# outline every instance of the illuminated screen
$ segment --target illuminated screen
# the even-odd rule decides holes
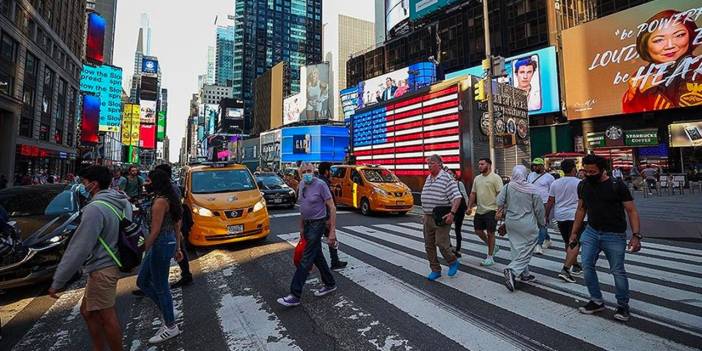
[[[283,162],[295,162],[299,161],[312,162],[342,162],[345,157],[346,150],[349,145],[349,137],[348,130],[342,126],[306,126],[302,127],[291,127],[283,128],[281,132],[282,145],[281,150],[281,158]]]
[[[152,124],[156,123],[156,101],[142,100],[140,103],[140,119],[142,124]]]
[[[367,107],[382,102],[387,102],[394,99],[432,84],[436,81],[436,67],[433,63],[423,62],[364,81],[358,84],[357,98],[358,108]]]
[[[150,149],[154,149],[156,145],[155,136],[156,138],[156,126],[152,124],[140,124],[140,138],[139,143],[141,148]]]
[[[102,64],[104,61],[104,42],[106,23],[105,19],[96,13],[93,12],[88,15],[87,27],[86,52],[86,59],[92,62]]]
[[[98,132],[99,128],[100,98],[92,95],[83,95],[83,108],[81,116],[81,143],[88,145],[98,144],[99,139]]]
[[[115,132],[119,131],[121,122],[121,112],[122,70],[121,68],[108,65],[93,66],[89,65],[84,65],[81,72],[80,89],[82,91],[99,97],[101,102],[99,127],[99,131]]]

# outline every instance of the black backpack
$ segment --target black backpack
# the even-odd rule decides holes
[[[119,232],[117,246],[117,254],[112,250],[102,237],[97,237],[100,243],[117,265],[120,271],[128,273],[141,264],[143,249],[138,245],[141,238],[142,230],[140,225],[128,219],[113,206],[107,202],[99,200],[93,201],[109,208],[119,218]]]

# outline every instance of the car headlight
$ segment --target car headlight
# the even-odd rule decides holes
[[[293,196],[295,195],[295,191],[292,189],[289,190],[289,195]]]
[[[386,191],[380,188],[374,188],[374,191],[378,194],[386,196],[389,196],[389,193]]]
[[[255,212],[257,212],[265,208],[266,206],[266,204],[265,199],[262,198],[261,200],[254,205],[253,210]]]
[[[213,217],[214,215],[211,210],[208,209],[203,207],[194,206],[193,209],[193,213],[200,215],[198,216],[207,217]]]

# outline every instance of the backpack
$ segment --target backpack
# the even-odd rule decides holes
[[[140,225],[128,219],[112,205],[102,200],[97,200],[93,203],[98,203],[107,207],[116,215],[119,221],[119,230],[117,246],[117,254],[111,249],[101,236],[97,236],[100,243],[117,265],[120,271],[128,273],[141,264],[143,251],[139,244],[141,237],[142,229]]]

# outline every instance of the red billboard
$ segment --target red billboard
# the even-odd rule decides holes
[[[89,95],[83,95],[83,101],[81,117],[81,135],[80,140],[82,145],[94,145],[99,142],[99,138],[98,134],[100,113],[100,100],[97,96]]]
[[[105,19],[97,13],[93,12],[88,15],[87,27],[86,50],[86,59],[91,62],[101,64],[104,62],[104,42],[106,23]]]
[[[140,126],[139,147],[146,149],[155,149],[156,145],[156,125],[150,124],[141,124]]]

